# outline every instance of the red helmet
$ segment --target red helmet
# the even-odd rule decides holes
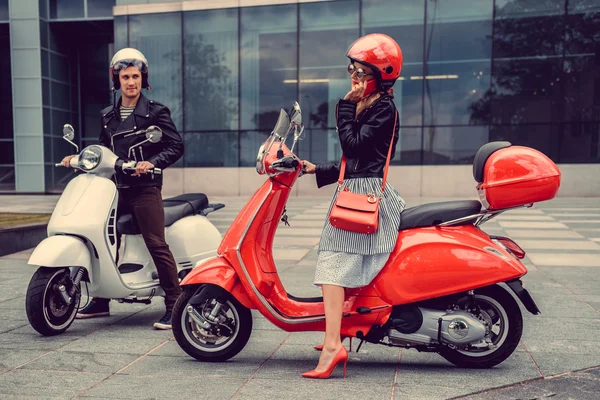
[[[349,47],[346,55],[350,60],[367,65],[374,70],[379,81],[384,89],[388,89],[392,87],[400,75],[403,60],[401,48],[394,39],[384,34],[373,33],[359,38]]]

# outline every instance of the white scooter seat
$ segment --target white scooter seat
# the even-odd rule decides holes
[[[207,196],[202,193],[187,193],[172,198],[164,199],[163,202],[165,214],[165,226],[168,227],[180,219],[192,215],[200,214],[209,204]],[[124,214],[118,216],[117,229],[120,234],[131,235],[135,235],[141,233],[133,214]]]

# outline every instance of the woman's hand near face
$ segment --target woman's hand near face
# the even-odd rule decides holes
[[[344,98],[344,100],[348,100],[353,101],[357,103],[362,100],[366,87],[367,81],[362,81],[357,84],[358,85],[353,86],[351,90],[348,92]]]

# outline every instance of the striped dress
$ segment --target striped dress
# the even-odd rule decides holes
[[[364,234],[344,230],[333,227],[329,222],[329,215],[338,195],[338,190],[334,193],[320,241],[317,265],[315,276],[315,285],[330,284],[350,288],[366,286],[374,279],[384,266],[396,244],[400,223],[401,213],[405,207],[405,203],[397,191],[387,182],[383,196],[380,202],[378,231],[373,234]],[[371,193],[381,194],[382,178],[374,177],[346,179],[343,184],[344,188],[348,188],[351,192],[364,194]]]

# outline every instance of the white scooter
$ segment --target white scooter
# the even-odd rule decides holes
[[[70,327],[78,311],[84,282],[89,296],[116,299],[121,302],[149,304],[153,296],[164,296],[164,292],[159,283],[157,271],[134,218],[131,214],[117,215],[118,193],[115,183],[110,179],[115,173],[131,173],[135,171],[136,161],[123,161],[107,148],[99,145],[90,145],[69,162],[73,168],[85,172],[69,182],[56,205],[48,225],[48,237],[37,245],[27,264],[40,266],[31,279],[26,294],[26,312],[30,323],[35,330],[46,336],[60,334]],[[164,200],[166,235],[166,240],[175,259],[181,280],[202,259],[215,256],[221,240],[221,234],[206,217],[208,213],[223,208],[223,204],[209,204],[206,195],[200,193],[182,195]],[[132,136],[146,134],[146,139],[132,147],[130,151],[146,142],[156,143],[162,139],[162,132],[158,127],[152,126],[145,130],[131,132]],[[78,148],[73,142],[74,132],[72,126],[67,124],[63,130],[65,140]],[[120,249],[117,249],[117,231],[122,235]],[[160,169],[156,168],[149,172],[154,175],[162,173]]]

